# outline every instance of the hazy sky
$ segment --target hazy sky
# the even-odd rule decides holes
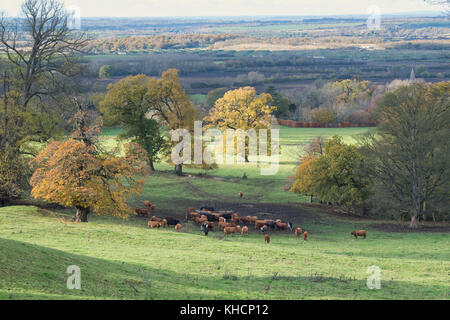
[[[86,17],[101,16],[141,17],[146,16],[219,16],[294,15],[366,14],[368,7],[375,5],[379,7],[382,13],[400,13],[418,11],[439,11],[438,7],[427,4],[424,0],[65,0],[66,5],[73,5],[80,8],[81,15]],[[20,6],[21,0],[1,0],[0,10],[7,11],[8,15],[16,15]]]

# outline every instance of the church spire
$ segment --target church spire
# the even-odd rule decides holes
[[[414,83],[416,82],[415,71],[414,73],[414,68],[412,68],[411,71],[410,75],[409,82]]]

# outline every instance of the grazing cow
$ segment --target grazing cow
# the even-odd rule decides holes
[[[208,221],[206,216],[202,215],[201,217],[198,217],[194,219],[194,222],[198,224],[201,224]]]
[[[231,219],[235,222],[239,222],[240,219],[239,218],[238,214],[234,213],[231,215]]]
[[[166,227],[168,226],[167,221],[166,219],[162,219],[161,223],[161,227],[167,228]]]
[[[150,210],[153,211],[157,208],[156,207],[155,205],[151,205]]]
[[[150,208],[152,206],[152,202],[148,200],[145,200],[144,203],[145,206]]]
[[[139,216],[148,216],[149,213],[147,209],[139,208],[141,209],[135,209],[136,214]]]
[[[243,216],[245,217],[240,217],[240,222],[247,223],[249,223],[250,222],[249,217],[250,216]]]
[[[268,230],[268,226],[266,225],[265,225],[260,228],[261,233],[266,233]]]
[[[174,225],[174,226],[178,224],[179,224],[180,221],[177,219],[175,219],[171,217],[166,217],[165,219],[167,220],[167,224],[170,225]]]
[[[241,234],[244,235],[248,235],[248,228],[249,227],[245,226],[241,229]]]
[[[237,227],[225,227],[224,230],[224,235],[228,235],[231,234],[235,235],[233,234],[237,232],[239,233],[240,231],[240,226],[235,226]]]
[[[162,220],[162,219],[155,216],[152,216],[150,220],[153,221],[161,222]]]
[[[276,225],[277,230],[288,230],[289,228],[289,227],[287,223],[279,222],[275,222],[275,227]]]
[[[249,222],[251,223],[255,223],[258,219],[258,217],[256,216],[249,216]]]
[[[175,230],[175,231],[179,232],[182,226],[182,225],[178,223],[179,224],[176,224],[174,228]]]
[[[268,234],[265,234],[264,237],[266,243],[269,244],[270,242],[270,238]]]
[[[160,222],[154,221],[148,221],[148,227],[151,228],[160,228],[161,224]]]
[[[307,240],[308,234],[308,233],[306,230],[303,234],[303,240]]]
[[[351,230],[350,235],[353,235],[357,240],[358,236],[360,236],[364,237],[365,240],[366,238],[366,230],[354,230],[356,231],[352,231]]]
[[[219,222],[219,228],[222,229],[228,227],[234,227],[236,226],[234,222]]]
[[[214,209],[215,208],[211,207],[204,206],[200,208],[200,211],[212,211],[213,213]]]
[[[255,223],[255,229],[259,229],[263,226],[267,225],[268,221],[266,220],[256,220]]]
[[[241,192],[238,193],[239,198],[242,198],[243,197],[243,193]]]
[[[209,227],[208,223],[203,223],[201,226],[201,230],[203,231],[205,236],[207,236],[209,231]]]
[[[302,229],[300,228],[296,228],[295,230],[295,234],[297,238],[301,236],[300,235],[302,234]]]

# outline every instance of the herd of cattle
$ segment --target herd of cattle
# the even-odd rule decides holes
[[[240,217],[238,214],[231,211],[220,211],[216,212],[213,207],[201,207],[199,211],[193,207],[188,207],[186,211],[185,222],[191,221],[200,226],[201,231],[207,236],[209,232],[218,229],[223,230],[224,236],[238,234],[247,235],[249,231],[249,226],[254,226],[254,229],[264,234],[265,243],[270,243],[269,231],[279,231],[294,232],[297,238],[303,237],[303,241],[308,239],[308,232],[299,227],[295,228],[292,222],[284,222],[279,219],[274,220],[270,219],[260,219],[256,216],[244,216]],[[179,231],[182,227],[180,220],[174,218],[170,216],[163,218],[152,216],[148,222],[148,228],[156,228],[174,226],[175,231]],[[134,209],[137,215],[147,217],[149,216],[149,211],[154,211],[156,207],[148,200],[143,203],[147,208]],[[366,230],[357,230],[349,233],[357,238],[360,236],[366,238]]]

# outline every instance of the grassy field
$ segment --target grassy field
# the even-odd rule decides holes
[[[224,239],[219,231],[203,237],[197,227],[186,227],[179,233],[172,230],[147,230],[143,219],[133,218],[124,221],[106,217],[92,217],[88,224],[76,224],[60,219],[64,215],[32,207],[7,207],[0,210],[0,299],[42,298],[72,299],[76,298],[97,299],[342,299],[448,299],[450,258],[448,233],[390,233],[377,231],[375,224],[365,221],[334,218],[315,211],[313,220],[302,225],[311,233],[308,241],[297,240],[293,235],[271,234],[271,244],[265,244],[260,234],[252,233],[247,237],[237,236]],[[366,286],[366,268],[375,264],[382,269],[381,290],[369,290]],[[70,264],[81,268],[81,290],[67,290],[65,271]],[[347,231],[361,226],[368,229],[368,239],[351,239]]]
[[[146,219],[132,216],[125,220],[107,216],[102,217],[90,216],[87,224],[69,222],[73,210],[49,210],[31,206],[0,207],[0,299],[250,299],[448,299],[450,262],[449,226],[427,226],[418,232],[405,232],[404,224],[351,217],[340,214],[329,208],[303,204],[304,198],[281,189],[288,175],[292,175],[295,167],[298,145],[319,135],[328,136],[337,133],[343,135],[347,142],[355,141],[354,137],[368,129],[362,128],[330,129],[294,129],[282,127],[281,132],[281,160],[279,173],[275,176],[260,176],[256,164],[243,168],[233,165],[225,165],[210,173],[208,178],[174,176],[167,164],[158,164],[156,173],[149,176],[141,197],[131,200],[132,206],[142,206],[143,199],[149,199],[156,204],[155,214],[159,216],[170,215],[181,218],[187,206],[212,205],[219,209],[232,209],[241,214],[254,214],[288,219],[309,232],[308,241],[298,240],[291,233],[271,232],[271,244],[265,244],[263,237],[250,227],[250,234],[245,237],[238,235],[225,238],[222,232],[211,232],[207,238],[202,234],[197,226],[183,223],[182,232],[178,233],[171,229],[149,230],[146,226]],[[81,290],[66,289],[66,268],[75,264],[81,268]],[[381,268],[381,290],[369,290],[366,285],[366,270],[371,264]],[[105,130],[103,138],[105,144],[114,145],[118,129]],[[353,239],[348,233],[355,229],[367,229],[368,239]],[[237,199],[237,191],[244,191],[244,199]],[[194,174],[199,170],[185,169],[187,173]],[[239,179],[245,171],[247,180]]]

